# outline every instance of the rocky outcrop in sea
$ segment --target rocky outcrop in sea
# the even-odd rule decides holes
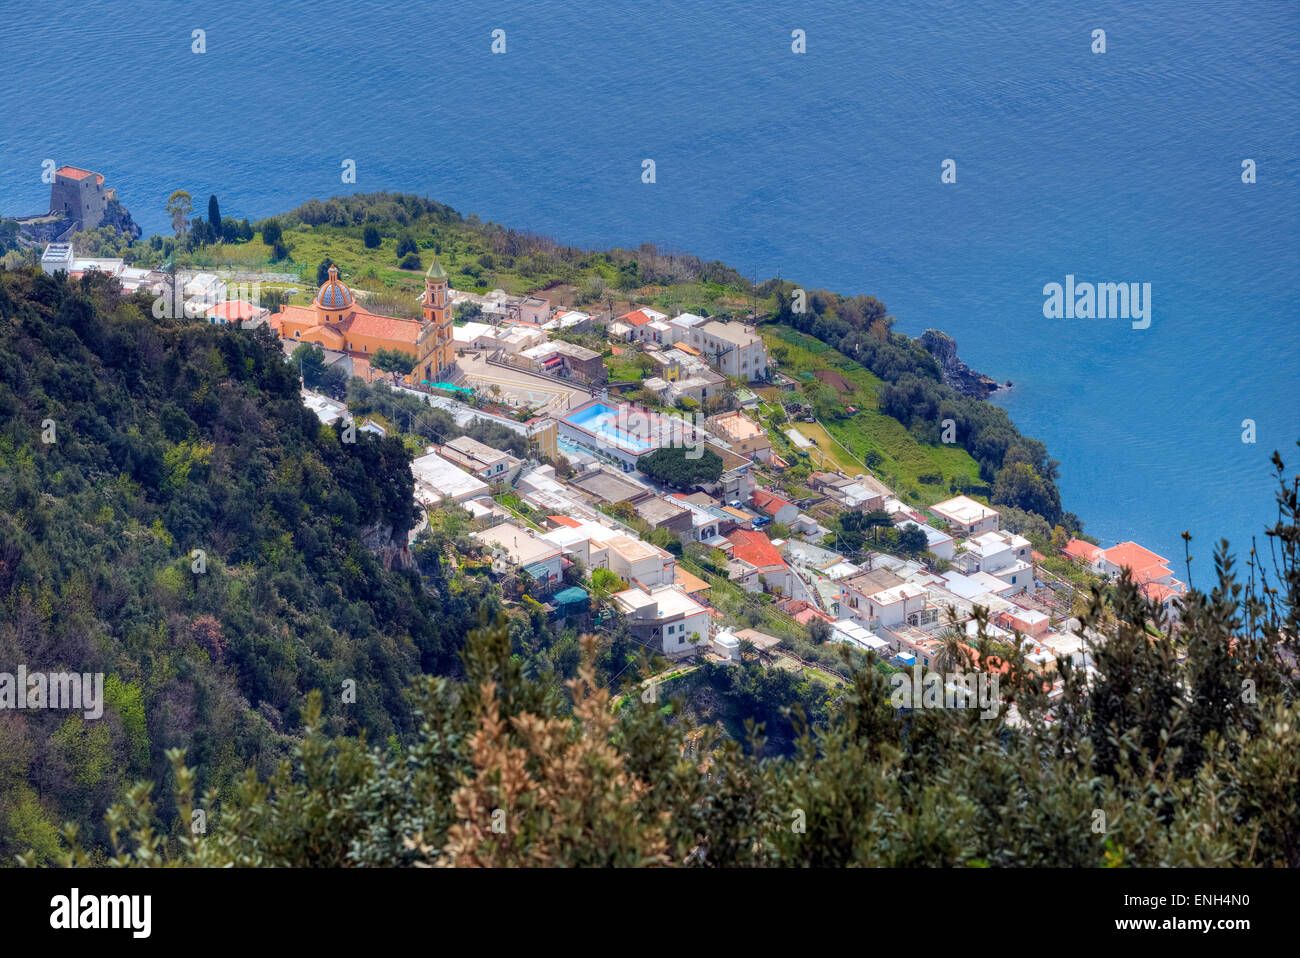
[[[991,378],[971,369],[957,356],[957,344],[950,336],[939,330],[927,329],[920,338],[922,346],[936,359],[942,369],[945,382],[964,395],[973,398],[986,399],[1002,386]]]

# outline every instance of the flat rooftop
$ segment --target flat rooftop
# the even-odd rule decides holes
[[[635,507],[636,513],[651,524],[659,524],[670,521],[689,511],[684,507],[656,497],[642,502]]]
[[[569,484],[611,504],[624,501],[644,495],[648,492],[646,488],[622,478],[611,472],[601,469],[570,480]]]
[[[930,507],[932,511],[944,518],[962,525],[971,525],[987,517],[1000,515],[996,510],[964,495],[960,495]]]
[[[711,321],[699,327],[700,332],[718,339],[740,346],[745,346],[761,341],[761,339],[752,328],[739,323],[724,323],[716,321]]]
[[[416,482],[416,497],[431,501],[445,499],[460,501],[488,495],[489,489],[488,484],[432,451],[412,461],[411,470]]]
[[[689,616],[707,611],[706,607],[695,600],[675,586],[665,586],[648,593],[644,590],[639,588],[628,589],[613,596],[614,601],[627,613],[634,613],[646,609],[653,604],[657,604],[657,618],[663,619]]]
[[[506,522],[481,532],[471,534],[483,542],[503,549],[519,566],[547,560],[557,555],[560,551],[559,547],[539,537],[531,530],[509,522]]]
[[[764,436],[766,432],[755,422],[739,412],[732,412],[714,417],[708,421],[708,425],[715,428],[726,438],[732,441],[739,442]]]

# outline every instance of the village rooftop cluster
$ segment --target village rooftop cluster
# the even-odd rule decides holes
[[[115,277],[124,289],[168,296],[180,285],[190,314],[248,329],[266,324],[279,335],[287,356],[305,342],[320,347],[327,363],[370,382],[387,377],[370,363],[380,350],[396,350],[412,358],[411,373],[391,376],[392,386],[449,412],[457,423],[494,422],[526,438],[526,459],[465,436],[428,447],[412,464],[416,499],[426,514],[455,505],[473,516],[476,539],[499,578],[526,576],[529,592],[555,616],[593,620],[592,573],[606,569],[621,587],[604,598],[623,616],[634,638],[671,660],[739,661],[742,639],[764,650],[776,650],[782,639],[727,620],[711,602],[711,583],[682,567],[676,552],[651,543],[639,530],[665,530],[676,544],[701,543],[730,582],[751,593],[767,593],[775,608],[803,627],[824,622],[819,631],[899,667],[930,666],[943,648],[942,630],[958,629],[972,652],[981,635],[1023,649],[1030,668],[1050,680],[1062,659],[1088,669],[1087,638],[1070,612],[1071,585],[1047,573],[1028,539],[1003,528],[999,511],[963,494],[927,507],[907,503],[871,472],[814,471],[807,482],[814,495],[792,502],[768,479],[790,465],[775,454],[756,389],[791,389],[754,326],[685,313],[672,317],[645,306],[617,315],[556,306],[544,295],[510,296],[500,290],[481,295],[452,290],[436,258],[426,276],[419,320],[370,313],[333,266],[309,306],[285,305],[273,314],[251,301],[228,297],[229,280],[215,273],[172,273],[126,268],[120,260],[79,259],[69,244],[55,241],[44,249],[43,269],[75,276],[95,269]],[[1074,538],[1062,553],[1097,576],[1114,578],[1127,568],[1144,593],[1175,622],[1185,586],[1170,573],[1169,561],[1130,541],[1108,549]],[[920,531],[926,547],[911,558],[873,550],[841,551],[825,517],[849,511],[886,513],[897,528]],[[666,406],[724,401],[722,411],[692,419],[618,398],[602,353],[559,337],[597,333],[615,357],[627,350],[648,359],[651,371],[636,383]],[[723,460],[719,478],[682,488],[665,485],[637,468],[642,459],[665,447],[692,445]],[[303,388],[304,402],[326,423],[353,420],[345,404]],[[802,457],[815,445],[793,423],[784,433]],[[474,321],[453,321],[455,309],[472,304]],[[492,408],[462,398],[492,395]],[[383,433],[383,426],[365,422],[360,431]],[[588,580],[572,582],[575,563]],[[414,542],[428,518],[409,534]]]

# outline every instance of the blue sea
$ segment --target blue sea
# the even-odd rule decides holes
[[[1300,435],[1300,159],[1300,3],[1264,3],[838,2],[397,2],[134,0],[130,3],[6,4],[0,23],[0,212],[16,216],[45,209],[42,159],[100,170],[147,232],[167,232],[164,201],[175,188],[219,196],[223,214],[257,219],[316,197],[382,189],[420,193],[481,217],[592,247],[652,244],[725,261],[748,274],[881,298],[904,331],[947,330],[970,366],[1015,386],[998,401],[1059,460],[1063,500],[1105,544],[1132,538],[1180,563],[1184,529],[1195,534],[1193,577],[1205,577],[1212,543],[1225,536],[1241,554],[1276,512],[1269,454],[1279,448],[1295,473]],[[1079,281],[1152,283],[1152,325],[1140,331],[1124,320],[1044,319],[1043,287],[1070,274]],[[340,182],[342,160],[356,160],[356,186]],[[940,183],[943,160],[956,161],[957,183]],[[644,158],[656,161],[656,183],[640,181]],[[1257,183],[1240,181],[1245,158],[1256,161]],[[793,30],[805,30],[807,53],[791,52]],[[495,29],[505,30],[506,54],[490,53]],[[1105,30],[1106,53],[1091,52],[1093,30]],[[1257,442],[1242,443],[1243,420],[1254,421]],[[193,31],[204,30],[206,53],[192,53]]]

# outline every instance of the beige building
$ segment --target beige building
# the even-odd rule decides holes
[[[714,435],[725,440],[736,452],[751,459],[767,462],[771,458],[771,443],[764,429],[757,423],[737,410],[712,417],[707,420],[707,426]]]
[[[763,341],[753,327],[738,323],[727,323],[712,321],[689,329],[688,343],[699,350],[723,375],[736,377],[746,382],[767,378],[767,353]]]

